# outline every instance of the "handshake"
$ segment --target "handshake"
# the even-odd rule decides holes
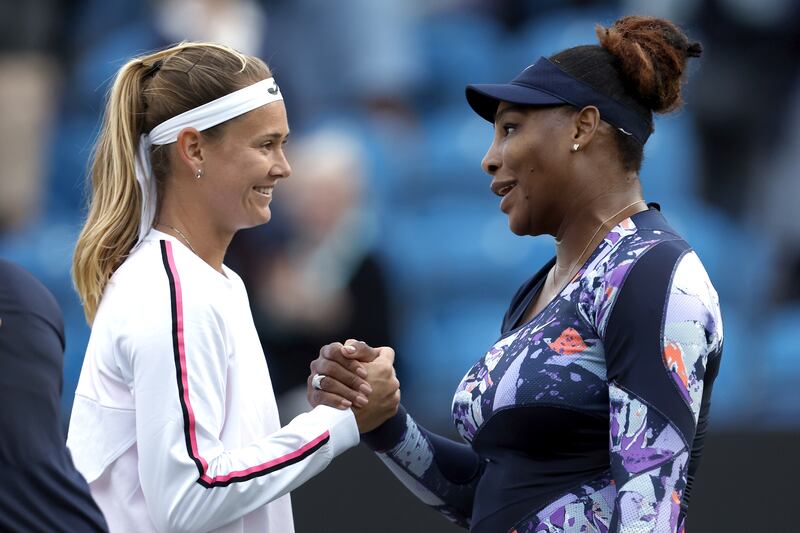
[[[350,339],[343,344],[334,343],[324,346],[320,351],[319,357],[310,364],[311,373],[307,381],[307,396],[311,406],[324,405],[340,409],[352,408],[360,433],[365,433],[375,429],[397,413],[400,401],[399,383],[393,366],[395,355],[394,349],[387,347],[373,348],[361,341]]]

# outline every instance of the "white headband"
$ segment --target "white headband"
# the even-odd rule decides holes
[[[283,99],[274,78],[268,78],[187,111],[169,119],[153,128],[150,133],[141,135],[135,163],[136,178],[142,193],[142,206],[137,244],[142,241],[153,225],[157,200],[155,180],[153,176],[150,160],[150,150],[153,145],[165,145],[176,141],[179,133],[186,128],[191,127],[201,131],[205,130],[267,104]]]

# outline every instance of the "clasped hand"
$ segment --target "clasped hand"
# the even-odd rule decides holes
[[[325,405],[341,409],[352,408],[360,432],[364,433],[374,429],[396,414],[400,400],[399,383],[393,366],[395,354],[394,349],[387,347],[373,348],[363,342],[350,339],[344,343],[332,343],[322,347],[318,358],[311,362],[310,369],[311,373],[307,381],[307,396],[311,406]],[[324,376],[318,383],[320,389],[313,387],[313,379],[316,374]]]

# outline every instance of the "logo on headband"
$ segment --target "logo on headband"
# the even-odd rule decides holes
[[[276,82],[273,81],[273,86],[267,89],[268,92],[273,95],[277,95],[279,91],[279,89]]]

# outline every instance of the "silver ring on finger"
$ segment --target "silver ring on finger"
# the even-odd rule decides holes
[[[312,387],[315,389],[319,390],[323,390],[321,386],[321,380],[327,376],[318,373],[313,375],[312,382]]]

